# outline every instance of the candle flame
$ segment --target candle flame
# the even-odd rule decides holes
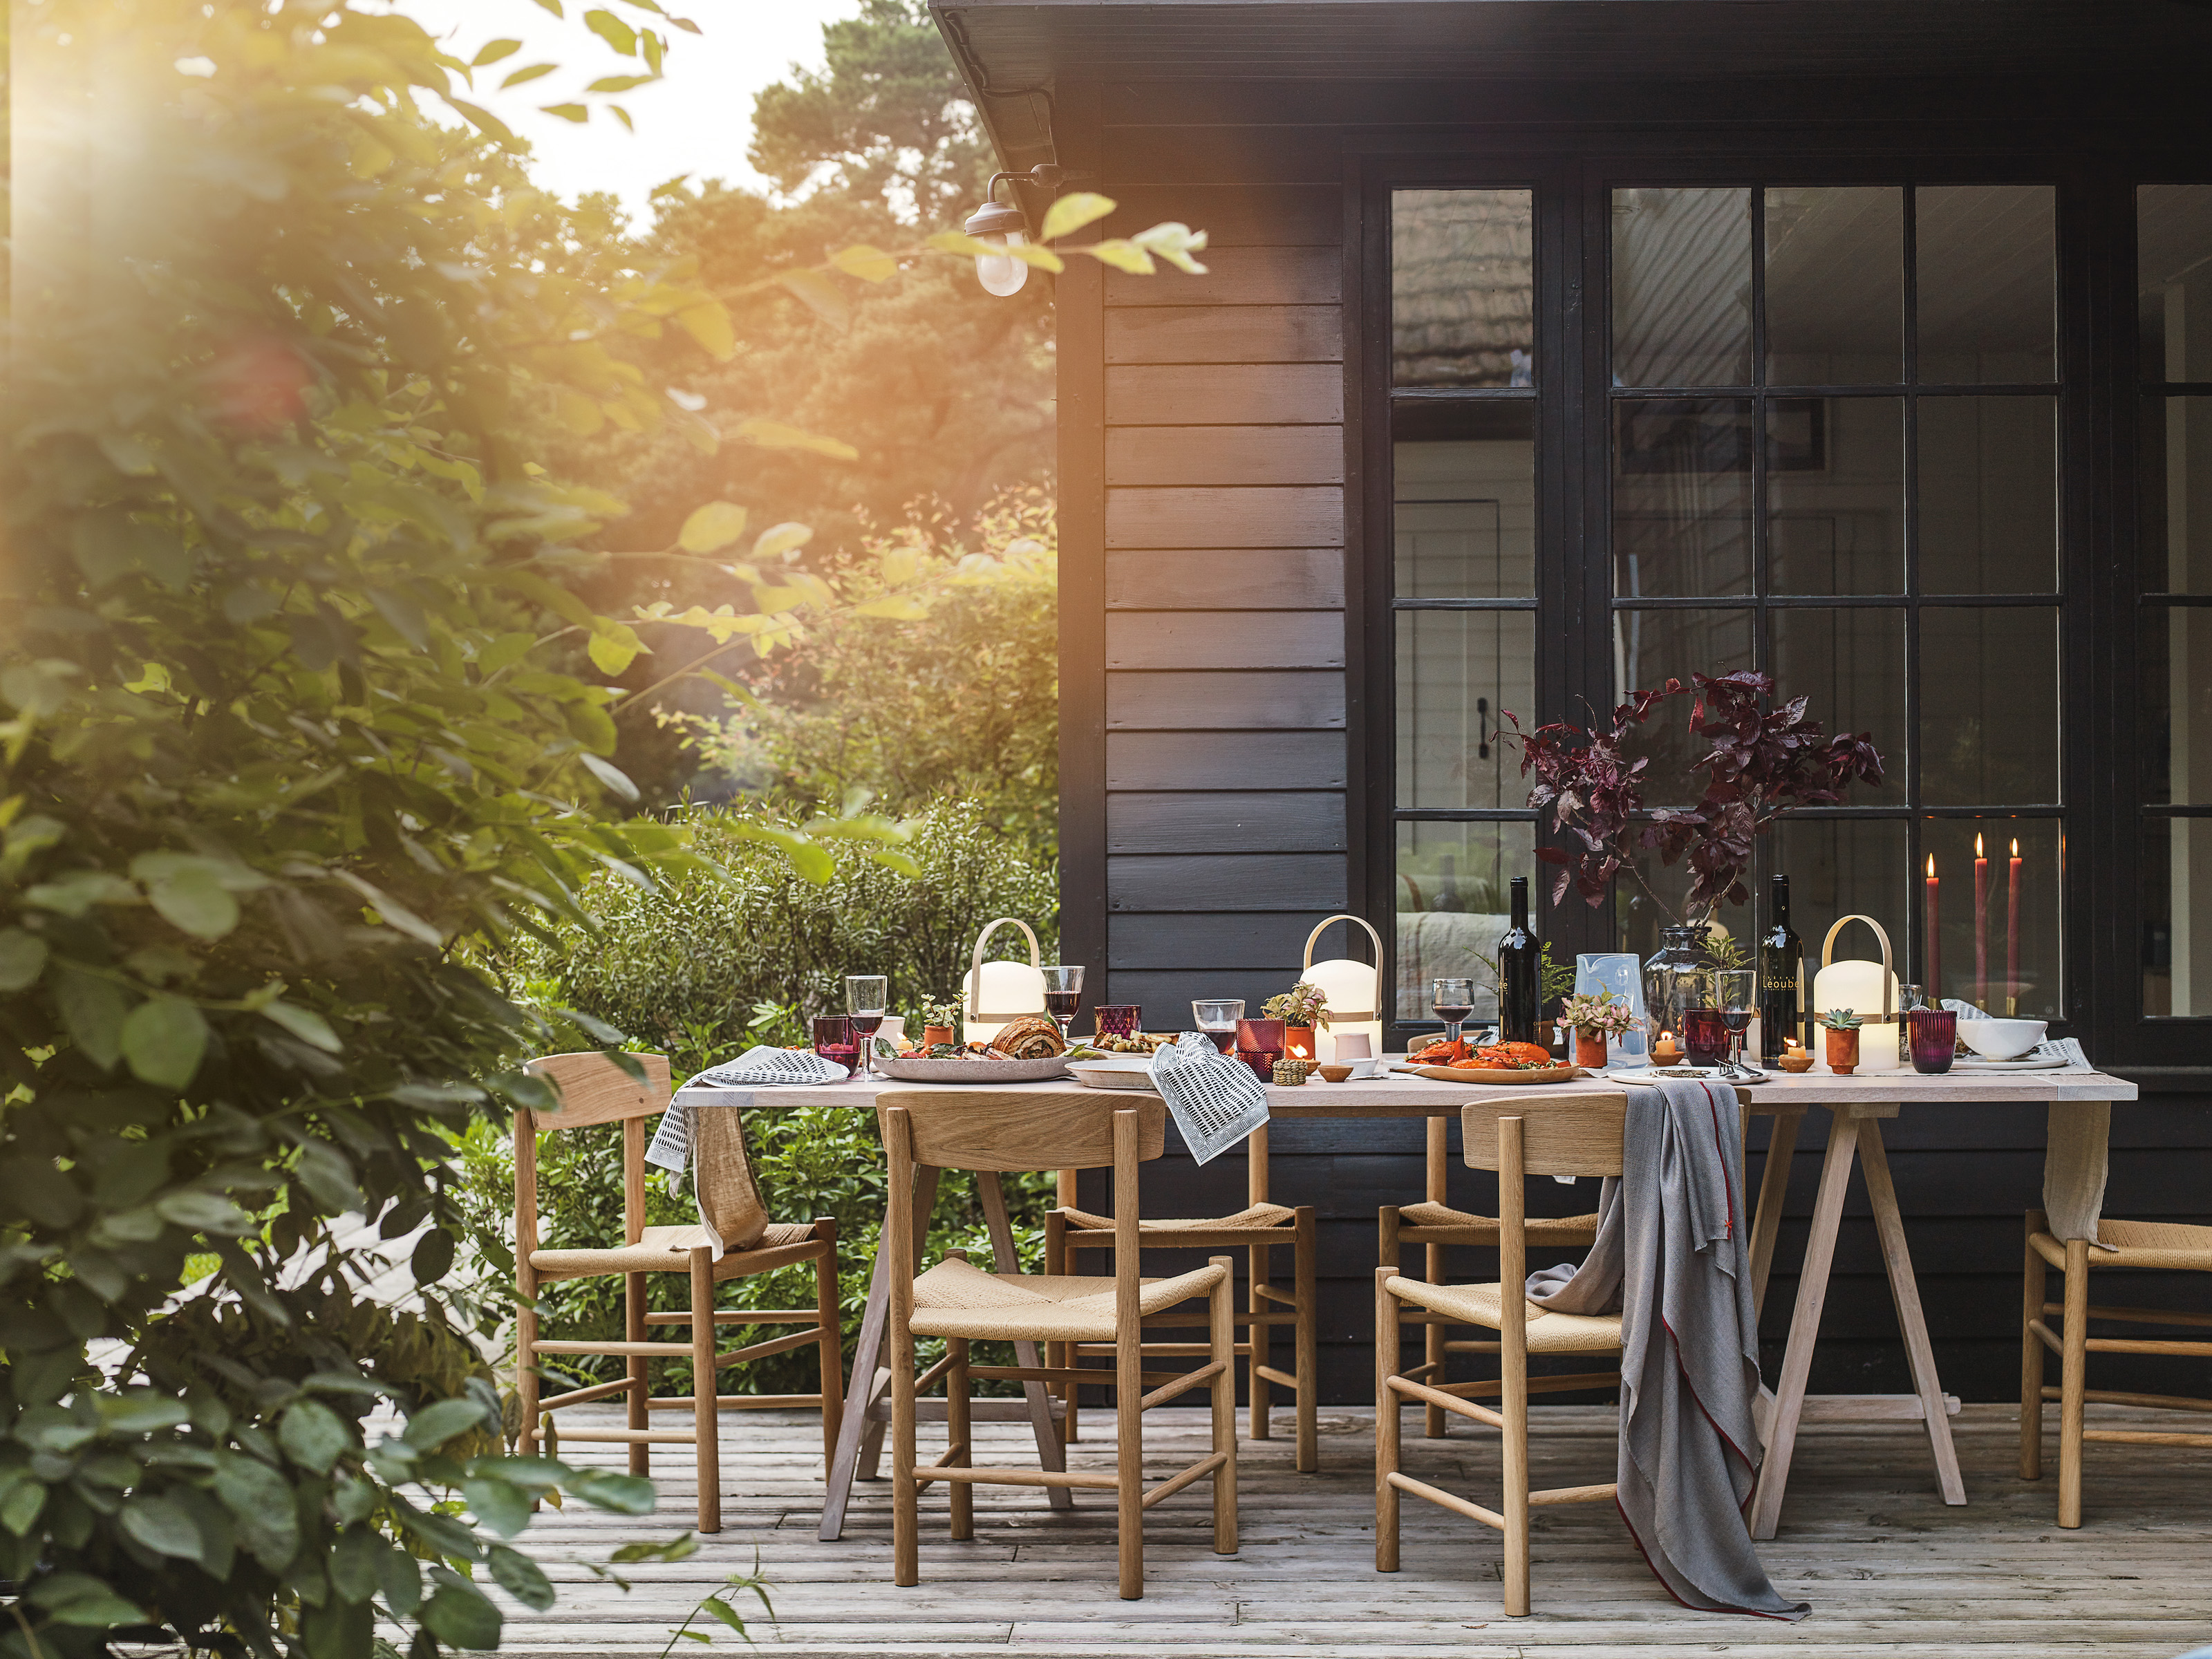
[[[1926,869],[1928,878],[1932,880],[1936,878],[1934,857],[1930,854],[1928,858]]]
[[[1976,856],[1978,860],[1984,857],[1984,840],[1983,836],[1978,833],[1976,840]]]
[[[2020,844],[2017,839],[2014,839],[2011,842],[2011,856],[2016,860],[2019,856],[2019,848]]]

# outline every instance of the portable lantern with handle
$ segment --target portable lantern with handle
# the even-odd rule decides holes
[[[1829,930],[1822,947],[1821,967],[1814,978],[1811,1010],[1816,1016],[1832,1009],[1847,1008],[1862,1015],[1857,1069],[1866,1073],[1899,1069],[1898,981],[1892,968],[1892,948],[1885,929],[1873,917],[1854,914],[1839,918]],[[1876,934],[1882,952],[1880,963],[1860,959],[1832,960],[1832,945],[1837,934],[1851,921],[1864,921]],[[1867,1012],[1879,1005],[1879,1020]]]
[[[1383,1025],[1379,1015],[1379,978],[1384,953],[1378,933],[1362,917],[1341,914],[1327,918],[1312,930],[1305,945],[1300,981],[1317,987],[1325,995],[1328,1024],[1316,1032],[1316,1056],[1335,1061],[1339,1036],[1364,1034],[1369,1037],[1369,1055],[1378,1057],[1383,1054]],[[1339,921],[1354,923],[1369,933],[1376,947],[1373,965],[1346,958],[1332,958],[1317,963],[1313,961],[1314,946],[1325,930]]]
[[[977,939],[963,988],[963,1042],[989,1043],[1010,1021],[1029,1015],[1042,1015],[1047,1010],[1040,950],[1036,936],[1028,924],[1014,918],[1000,918],[986,927]],[[1030,954],[1029,963],[1003,959],[984,962],[983,954],[988,941],[999,927],[1009,925],[1018,927],[1028,940]]]

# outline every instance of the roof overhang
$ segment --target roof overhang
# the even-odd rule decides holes
[[[1053,93],[1063,82],[1462,82],[1989,76],[2136,76],[2164,81],[2182,64],[2212,65],[2212,6],[2201,0],[931,0],[931,9],[975,98],[989,137],[1010,169],[1054,161]]]

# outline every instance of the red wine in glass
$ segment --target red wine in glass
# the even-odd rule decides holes
[[[1064,1026],[1078,1012],[1081,998],[1081,990],[1048,990],[1044,993],[1048,1012]]]
[[[1449,1024],[1462,1024],[1472,1015],[1473,1003],[1447,1005],[1440,1004],[1433,1005],[1433,1011],[1437,1018]]]

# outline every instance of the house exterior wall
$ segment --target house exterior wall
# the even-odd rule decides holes
[[[1944,86],[1509,88],[1328,85],[1060,84],[1054,106],[1060,160],[1121,204],[1103,234],[1176,218],[1209,232],[1206,276],[1128,276],[1076,262],[1060,289],[1062,561],[1063,959],[1105,964],[1088,1000],[1142,1003],[1151,1029],[1177,1028],[1193,996],[1243,996],[1251,1006],[1290,986],[1312,924],[1340,908],[1382,915],[1392,853],[1368,810],[1391,787],[1392,757],[1363,751],[1370,684],[1362,589],[1387,547],[1363,549],[1359,358],[1387,346],[1387,294],[1361,301],[1359,154],[1415,131],[1443,149],[1468,149],[1479,119],[1523,150],[1541,148],[1548,125],[1711,118],[1734,101],[1747,146],[1800,131],[1793,121],[1884,119],[1948,108]],[[2021,1214],[2039,1201],[2043,1112],[1997,1107],[1908,1115],[1890,1127],[1892,1162],[1947,1389],[1972,1401],[2017,1393]],[[1376,1206],[1421,1196],[1420,1126],[1349,1122],[1277,1125],[1272,1196],[1321,1211],[1323,1400],[1370,1399]],[[2203,1222],[2212,1102],[2212,1076],[2181,1067],[2144,1074],[2159,1091],[2114,1113],[2112,1213]],[[1823,1391],[1908,1387],[1875,1238],[1855,1184],[1813,1382]],[[1227,1212],[1244,1202],[1241,1157],[1199,1170],[1176,1147],[1146,1175],[1148,1214]],[[1785,1335],[1826,1119],[1806,1126],[1762,1330],[1775,1360]],[[2002,154],[2033,137],[2051,90],[2019,87],[1955,131],[1962,154]],[[2115,1362],[2100,1386],[2176,1390],[2210,1381],[2196,1362]],[[1450,1201],[1492,1213],[1492,1177],[1455,1167]],[[1588,1209],[1592,1197],[1542,1182],[1530,1190],[1532,1213]],[[2201,1285],[2148,1282],[2123,1300],[2201,1302]],[[2125,100],[2115,95],[2092,113],[2118,131]],[[1489,1276],[1492,1264],[1471,1252],[1454,1276]],[[1085,1204],[1105,1200],[1097,1175],[1085,1176]]]

